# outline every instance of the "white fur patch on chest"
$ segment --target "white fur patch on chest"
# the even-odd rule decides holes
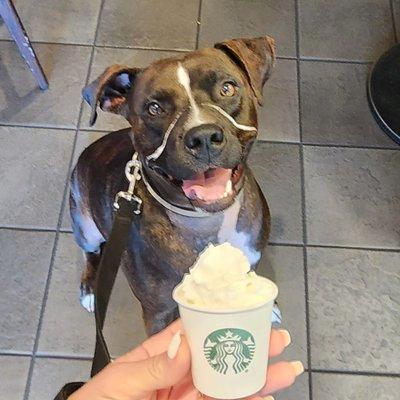
[[[236,200],[234,204],[226,210],[224,211],[223,215],[224,215],[222,224],[218,233],[218,239],[219,243],[228,242],[234,246],[242,250],[247,257],[251,265],[253,266],[260,260],[261,256],[261,252],[256,250],[252,244],[251,235],[245,232],[238,232],[236,228],[241,205],[240,201]]]

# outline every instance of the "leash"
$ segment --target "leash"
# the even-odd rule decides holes
[[[123,252],[125,250],[130,230],[135,216],[139,216],[141,213],[142,200],[134,194],[135,185],[141,178],[140,172],[141,164],[138,158],[138,154],[134,153],[133,157],[126,165],[125,170],[125,174],[129,182],[128,190],[118,192],[113,205],[115,212],[114,222],[109,236],[103,250],[101,259],[97,271],[94,291],[95,297],[95,312],[96,334],[96,341],[91,373],[92,377],[105,367],[112,360],[104,338],[103,329],[107,310],[111,293],[120,264]]]

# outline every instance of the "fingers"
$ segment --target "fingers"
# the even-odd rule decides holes
[[[171,324],[166,328],[158,333],[150,337],[139,346],[134,349],[128,353],[116,359],[115,362],[130,362],[143,360],[150,357],[160,354],[166,351],[170,342],[172,338],[176,332],[182,329],[181,319],[178,319]]]
[[[138,362],[120,364],[126,366],[126,370],[121,373],[127,377],[135,377],[130,393],[135,393],[135,398],[140,399],[144,397],[147,393],[163,388],[170,387],[178,383],[188,374],[190,367],[190,351],[186,339],[178,333],[172,340],[167,353],[163,353]]]
[[[279,362],[268,366],[267,375],[267,381],[265,387],[260,391],[259,395],[266,396],[266,395],[288,387],[292,385],[297,377],[304,372],[304,367],[300,361],[295,361],[291,362]]]
[[[168,347],[168,351],[143,360],[132,362],[125,362],[120,360],[109,365],[77,391],[77,395],[76,400],[101,398],[138,400],[146,397],[151,393],[159,389],[170,387],[175,385],[188,375],[190,370],[190,351],[186,338],[177,333],[173,338]]]
[[[273,329],[271,332],[269,350],[269,357],[274,357],[282,353],[287,346],[291,343],[291,338],[289,332],[286,330],[277,330]]]

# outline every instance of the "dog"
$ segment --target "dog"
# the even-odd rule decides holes
[[[178,317],[177,307],[171,296],[172,291],[195,261],[201,251],[210,243],[218,244],[228,241],[246,254],[253,269],[259,264],[270,233],[270,215],[267,203],[246,161],[257,136],[257,104],[262,105],[263,87],[270,75],[276,57],[274,40],[268,36],[252,39],[234,39],[215,44],[214,48],[208,48],[157,61],[146,68],[112,65],[102,75],[83,89],[83,97],[91,107],[90,124],[94,125],[97,115],[97,108],[124,116],[129,121],[131,128],[110,133],[86,148],[81,155],[72,173],[70,185],[70,208],[73,231],[76,241],[86,254],[86,267],[82,275],[80,301],[87,310],[93,311],[94,301],[93,286],[103,247],[107,240],[113,223],[113,203],[116,193],[128,187],[123,169],[135,151],[142,164],[142,178],[136,185],[136,194],[143,200],[142,213],[133,222],[125,252],[121,264],[133,292],[141,303],[146,330],[149,335],[157,333]]]

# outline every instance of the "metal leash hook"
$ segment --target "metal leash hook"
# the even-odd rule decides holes
[[[138,159],[138,154],[135,152],[131,160],[126,163],[125,169],[125,173],[126,177],[129,182],[128,190],[118,192],[115,198],[113,205],[115,210],[118,210],[120,207],[118,202],[120,198],[124,198],[130,202],[134,201],[136,204],[136,208],[134,211],[135,214],[140,214],[141,210],[142,200],[138,196],[134,195],[135,183],[141,179],[140,171],[141,163]],[[133,172],[131,171],[133,167]]]

